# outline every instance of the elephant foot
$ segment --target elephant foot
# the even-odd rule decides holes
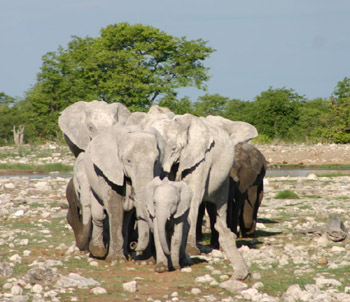
[[[168,271],[168,266],[166,265],[162,262],[158,263],[157,263],[155,268],[155,272],[162,273]]]
[[[196,246],[188,245],[186,247],[186,253],[190,255],[191,256],[193,256],[200,255],[200,251]]]
[[[105,259],[108,262],[125,263],[127,260],[123,252],[112,252],[110,251]]]
[[[93,257],[98,258],[102,258],[106,256],[107,250],[104,245],[100,246],[102,245],[94,244],[94,242],[92,241],[90,241],[89,246],[89,250]]]

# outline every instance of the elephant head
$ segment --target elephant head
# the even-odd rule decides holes
[[[154,223],[154,232],[157,232],[157,238],[159,238],[160,244],[165,255],[170,255],[170,253],[167,236],[167,221],[174,221],[179,219],[183,221],[188,218],[186,214],[188,212],[192,195],[192,190],[188,187],[186,183],[182,181],[178,182],[170,181],[167,179],[160,180],[157,176],[152,182],[148,184],[146,191],[146,209],[148,216]]]
[[[156,121],[152,126],[158,130],[164,138],[168,147],[167,155],[164,160],[163,168],[166,172],[170,173],[174,164],[178,164],[177,179],[181,179],[181,174],[185,171],[193,168],[205,159],[207,153],[211,148],[214,141],[213,138],[208,130],[208,128],[202,120],[190,114],[183,115],[177,115],[170,119],[164,119]]]
[[[80,101],[71,105],[64,110],[62,112],[59,118],[59,124],[68,145],[73,154],[77,157],[80,152],[85,150],[91,139],[97,135],[100,131],[117,123],[124,124],[131,113],[126,107],[120,103],[115,103],[109,104],[99,101],[92,101],[90,102]]]

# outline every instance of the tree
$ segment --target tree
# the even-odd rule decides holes
[[[304,97],[299,95],[292,89],[281,88],[273,90],[271,86],[268,90],[264,91],[258,96],[256,97],[252,107],[252,110],[249,122],[256,126],[258,132],[267,136],[272,139],[280,139],[289,140],[292,134],[290,130],[297,122],[299,118],[299,106],[305,101]]]
[[[326,135],[328,139],[335,143],[350,143],[350,79],[346,77],[342,81],[338,82],[334,90],[334,97],[332,96],[330,100],[330,112],[328,117],[330,126]]]
[[[118,101],[123,103],[132,111],[145,111],[154,103],[162,99],[173,98],[178,88],[185,87],[195,87],[199,89],[206,89],[206,82],[209,78],[208,69],[202,63],[214,50],[207,46],[207,42],[201,39],[195,40],[188,40],[184,37],[174,37],[156,28],[140,24],[132,25],[124,23],[110,25],[101,29],[100,36],[93,38],[89,37],[83,38],[74,36],[66,48],[60,46],[56,52],[50,52],[43,56],[43,63],[35,85],[28,93],[27,97],[39,123],[42,117],[48,119],[47,129],[37,129],[51,136],[55,135],[57,127],[52,128],[52,123],[57,121],[58,113],[69,105],[79,100],[85,100],[102,99],[108,102]]]
[[[198,101],[194,102],[193,107],[194,114],[199,115],[197,116],[218,115],[223,116],[224,114],[226,102],[228,101],[228,98],[222,96],[218,94],[208,95],[210,94],[206,94],[203,96],[198,97]]]

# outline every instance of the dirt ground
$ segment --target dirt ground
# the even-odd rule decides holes
[[[255,145],[264,155],[268,161],[270,166],[278,164],[291,165],[302,165],[306,166],[335,164],[338,165],[346,165],[350,164],[350,144],[338,145],[333,144],[329,145],[320,144],[314,145],[308,145],[301,144],[297,145]]]

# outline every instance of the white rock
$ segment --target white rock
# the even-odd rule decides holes
[[[36,284],[32,287],[31,291],[32,289],[32,292],[39,294],[42,293],[43,289],[43,288],[40,284]]]
[[[123,290],[129,292],[136,292],[137,290],[137,282],[134,280],[129,282],[123,283]]]
[[[11,294],[14,295],[22,295],[23,291],[23,288],[20,286],[16,284],[17,285],[14,285],[11,289]]]
[[[198,283],[209,283],[213,281],[214,280],[216,280],[213,277],[208,274],[205,274],[207,275],[197,277],[196,279],[195,277],[195,282]]]
[[[24,211],[25,210],[21,209],[17,211],[11,216],[18,217],[23,216],[24,215]]]
[[[192,287],[191,292],[193,295],[197,295],[201,293],[201,290],[198,288],[193,288]]]
[[[334,279],[319,278],[315,278],[315,280],[316,286],[320,288],[326,285],[329,286],[333,286],[337,287],[341,286],[341,282]]]
[[[19,245],[28,245],[29,243],[29,239],[22,239],[19,243]]]
[[[7,189],[14,189],[15,188],[15,184],[11,183],[8,183],[3,186]]]
[[[91,292],[96,295],[105,294],[107,294],[107,290],[104,288],[100,287],[96,287],[92,289],[91,288]]]
[[[311,173],[307,175],[306,179],[311,180],[317,180],[318,178],[316,174],[312,173]]]
[[[213,249],[211,253],[211,256],[214,258],[224,258],[224,257],[223,253],[219,250],[215,249]]]
[[[344,252],[347,250],[343,247],[338,246],[334,246],[331,248],[331,252],[340,253],[340,252]]]
[[[20,255],[16,254],[12,255],[9,259],[11,261],[17,263],[21,263],[22,259],[22,257]]]
[[[253,284],[252,288],[258,289],[264,286],[265,285],[261,282],[257,282]]]
[[[221,283],[220,282],[220,287],[221,287],[231,292],[235,292],[239,291],[248,287],[248,285],[243,282],[236,280],[232,279],[228,279],[230,280],[225,281]]]
[[[176,291],[172,293],[171,296],[172,297],[178,297],[178,291],[177,293]]]
[[[100,286],[100,283],[95,280],[91,278],[87,278],[83,277],[78,274],[74,273],[70,273],[69,276],[65,276],[61,275],[60,276],[59,280],[57,282],[57,286],[60,287],[71,287],[86,288],[92,286]]]
[[[190,267],[185,267],[181,269],[181,272],[190,273],[192,272],[192,268]]]
[[[244,299],[251,300],[253,300],[253,297],[259,295],[259,293],[257,289],[253,288],[249,288],[245,290],[243,290],[241,291],[241,295],[242,295]]]
[[[329,244],[329,240],[324,236],[319,237],[317,240],[316,238],[317,245],[321,247],[325,247]]]
[[[90,266],[94,266],[95,267],[99,266],[98,262],[96,261],[92,261],[88,264],[90,264]]]
[[[23,256],[26,257],[30,256],[31,255],[31,251],[30,250],[27,250],[23,251]]]

